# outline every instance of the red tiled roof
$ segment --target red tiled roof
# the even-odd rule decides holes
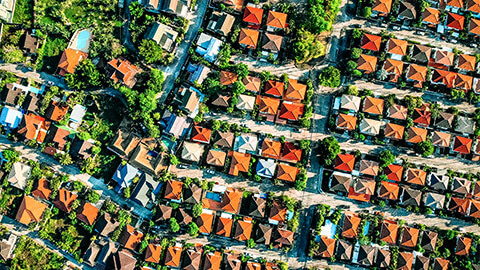
[[[455,250],[455,255],[460,256],[465,256],[469,255],[472,243],[472,239],[467,237],[459,236],[457,239],[457,244]]]
[[[453,83],[457,73],[440,69],[434,69],[433,73],[432,74],[432,82],[442,84],[449,88],[451,88],[453,87]]]
[[[371,73],[375,72],[376,68],[377,61],[377,57],[368,55],[362,54],[358,60],[358,64],[357,69],[362,70],[366,73]]]
[[[339,129],[350,130],[354,130],[356,127],[357,118],[354,116],[349,115],[341,113],[340,113],[337,118],[336,127]]]
[[[213,214],[206,213],[202,213],[198,218],[196,223],[197,223],[199,230],[200,233],[206,234],[210,234],[212,229],[213,222],[214,216]]]
[[[459,54],[458,59],[458,64],[457,66],[458,68],[470,71],[474,71],[475,70],[476,62],[476,57],[474,56],[469,55],[465,54]]]
[[[232,158],[231,166],[228,174],[232,175],[237,176],[239,172],[248,172],[250,161],[251,155],[246,153],[234,152],[233,151]]]
[[[297,162],[301,160],[302,156],[302,150],[293,143],[291,142],[285,142],[283,145],[282,149],[281,160],[292,162],[296,163]]]
[[[465,198],[462,198],[452,197],[450,203],[449,211],[455,211],[463,215],[467,215],[469,207],[470,207],[470,200]]]
[[[211,134],[211,129],[199,126],[194,126],[191,135],[192,141],[204,143],[208,143],[207,144],[210,142]]]
[[[166,184],[164,193],[164,197],[165,199],[176,200],[180,200],[182,195],[183,183],[183,182],[173,180],[169,179]]]
[[[471,150],[472,144],[472,139],[466,138],[467,137],[456,136],[454,142],[453,150],[462,154],[469,154]]]
[[[380,115],[383,114],[384,102],[384,100],[382,99],[371,97],[369,96],[365,98],[363,106],[363,111],[367,113]]]
[[[26,225],[31,224],[29,223],[33,221],[37,222],[40,222],[44,211],[47,207],[48,206],[34,199],[34,198],[25,195],[21,203],[16,215],[16,220],[21,223]]]
[[[174,267],[178,267],[180,266],[180,262],[182,250],[182,247],[172,246],[168,248],[167,251],[165,259],[165,265],[168,266]]]
[[[348,214],[348,216],[346,213],[344,220],[342,232],[342,236],[348,238],[356,238],[358,234],[358,229],[362,219],[357,216]]]
[[[133,87],[134,86],[136,82],[135,75],[139,72],[139,68],[128,61],[124,59],[113,59],[107,64],[110,66],[113,71],[109,78],[113,79],[115,83],[116,82],[120,81],[129,87]]]
[[[217,230],[216,234],[220,236],[229,237],[230,237],[233,224],[233,219],[229,218],[221,217],[221,215],[218,219],[217,224]]]
[[[391,164],[384,168],[384,174],[386,174],[388,179],[392,181],[401,181],[403,173],[403,168],[401,165]]]
[[[478,19],[470,18],[469,27],[469,32],[478,35],[480,35],[480,20]]]
[[[287,14],[279,12],[271,11],[269,11],[267,19],[267,26],[273,27],[276,28],[280,28],[282,29],[287,27],[287,23],[286,22],[287,18]]]
[[[468,90],[472,89],[473,83],[473,77],[459,73],[457,73],[454,82],[454,86],[455,88],[460,89]]]
[[[463,4],[464,6],[463,0],[447,0],[446,3],[447,6],[451,6],[459,8],[463,8]]]
[[[477,13],[480,13],[480,0],[467,0],[467,10],[470,11]]]
[[[421,66],[414,64],[410,64],[408,68],[407,74],[407,78],[411,80],[419,82],[423,82],[426,80],[427,72],[428,71],[427,67]]]
[[[277,112],[280,104],[280,99],[264,96],[262,96],[258,95],[256,101],[257,106],[258,104],[259,113],[261,113],[271,115],[276,115]]]
[[[238,79],[238,75],[232,72],[222,70],[220,73],[220,80],[219,80],[221,85],[225,85],[226,86],[231,85],[237,81]]]
[[[374,35],[365,33],[363,36],[361,43],[361,47],[362,49],[366,49],[374,51],[379,51],[381,43],[381,36]]]
[[[268,81],[267,82],[265,88],[265,94],[274,95],[272,96],[280,97],[282,96],[285,88],[284,83],[282,82],[270,80]]]
[[[286,91],[284,94],[284,99],[289,100],[295,101],[299,101],[304,100],[307,87],[307,85],[299,83],[297,80],[293,79],[289,79],[288,82]]]
[[[236,225],[235,233],[234,238],[235,239],[239,241],[246,241],[249,239],[250,239],[253,227],[253,223],[250,221],[239,220]]]
[[[86,223],[87,225],[92,226],[97,218],[99,213],[99,209],[94,206],[93,204],[89,203],[85,203],[81,209],[81,212],[77,214],[77,218],[82,221]]]
[[[246,6],[245,9],[243,17],[243,21],[248,23],[260,25],[262,21],[263,12],[264,10],[262,9],[250,6]]]
[[[448,13],[447,18],[447,22],[446,26],[457,30],[463,30],[464,27],[465,17],[461,15],[449,12]]]
[[[400,188],[399,188],[398,184],[385,181],[381,181],[381,183],[378,194],[379,197],[384,199],[391,200],[397,200],[398,198]]]
[[[375,3],[372,9],[374,11],[387,14],[390,13],[392,4],[392,0],[375,0]]]
[[[417,108],[414,110],[413,117],[413,122],[424,126],[429,126],[431,121],[431,113],[429,110],[419,109],[421,108]]]
[[[409,128],[408,133],[408,142],[415,143],[417,143],[425,141],[427,137],[427,133],[428,133],[426,129],[415,127],[413,126]]]
[[[436,25],[439,24],[440,20],[440,14],[441,14],[440,10],[434,8],[426,7],[425,10],[422,15],[423,21],[424,22],[426,22],[431,23]]]
[[[37,189],[32,192],[32,196],[33,195],[37,197],[40,197],[44,199],[48,200],[52,191],[51,192],[48,181],[44,178],[42,178],[38,180]]]
[[[304,106],[304,104],[300,103],[285,101],[284,100],[280,106],[280,110],[279,117],[283,119],[294,121],[298,121],[303,114]]]
[[[276,176],[277,179],[286,181],[291,182],[295,182],[299,169],[296,167],[285,164],[278,164],[277,177]]]
[[[336,170],[340,170],[348,172],[352,172],[354,168],[355,162],[355,156],[351,154],[338,154],[334,162],[335,166],[334,169]]]
[[[63,53],[60,59],[58,66],[60,69],[59,73],[62,77],[63,76],[67,73],[74,73],[75,69],[82,60],[88,57],[87,53],[76,50],[69,48],[67,48]]]
[[[78,196],[63,188],[61,189],[60,189],[58,193],[58,197],[56,201],[54,201],[54,205],[61,210],[68,213],[71,211],[72,203],[76,200]]]

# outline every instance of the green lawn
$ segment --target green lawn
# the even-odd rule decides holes
[[[32,0],[17,0],[16,2],[14,14],[13,18],[13,22],[23,24],[28,27],[32,27],[33,19],[33,7],[34,1]]]
[[[65,260],[64,258],[44,248],[43,246],[39,245],[31,239],[23,235],[18,242],[16,247],[14,251],[15,257],[11,261],[11,270],[42,270],[57,269],[61,269],[64,264]]]

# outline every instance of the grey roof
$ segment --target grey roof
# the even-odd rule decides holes
[[[38,110],[41,104],[40,100],[36,94],[32,92],[29,92],[26,96],[24,101],[22,105],[22,108],[27,111],[34,112],[38,112]]]
[[[357,262],[362,265],[369,266],[373,265],[375,257],[376,252],[376,248],[374,246],[366,245],[361,245],[358,254]]]
[[[458,193],[465,195],[469,194],[471,190],[471,183],[473,183],[469,180],[464,178],[454,177],[453,181],[452,182],[452,191]]]
[[[330,179],[330,190],[333,191],[339,192],[343,192],[347,193],[351,183],[352,177],[350,174],[338,172],[336,170],[332,175]]]
[[[101,250],[96,258],[97,267],[98,269],[98,264],[105,265],[112,254],[116,252],[118,248],[117,247],[114,242],[107,238],[102,237],[97,241],[98,245],[102,247]]]
[[[427,180],[428,186],[434,189],[439,190],[446,190],[448,187],[449,179],[450,178],[446,175],[435,173],[431,173],[427,176]]]
[[[155,192],[157,188],[160,183],[157,181],[155,181],[151,175],[144,173],[141,178],[134,190],[131,196],[132,200],[136,201],[137,202],[143,206],[148,208],[152,208],[150,207],[146,207],[152,202],[155,200]]]
[[[382,269],[386,268],[390,265],[391,259],[391,253],[388,249],[384,249],[380,248],[379,250],[378,248],[376,259],[376,266],[382,268]]]
[[[428,270],[429,268],[429,263],[430,261],[429,257],[421,256],[422,255],[417,255],[415,260],[414,267],[415,270],[423,270],[421,269]]]
[[[248,208],[247,213],[250,217],[251,216],[262,218],[265,216],[266,202],[266,200],[260,197],[252,196],[253,197],[249,200],[244,200],[242,201],[249,205],[246,207]]]
[[[415,19],[416,15],[415,5],[414,7],[414,5],[410,3],[405,1],[401,1],[400,3],[398,17],[403,17],[407,19]]]
[[[473,134],[475,129],[475,122],[471,119],[467,117],[463,116],[457,116],[456,123],[455,131],[462,133]]]
[[[269,159],[269,160],[260,159],[257,164],[256,171],[257,175],[262,176],[260,177],[272,178],[275,172],[276,167],[276,163],[272,160]]]
[[[337,244],[336,255],[338,259],[346,261],[350,261],[352,257],[353,245],[353,244],[349,242],[342,239],[337,240]]]
[[[178,15],[182,17],[186,17],[187,15],[189,3],[187,1],[179,0],[165,0],[162,6],[162,10],[171,13]]]
[[[128,163],[124,165],[120,164],[112,178],[113,180],[117,182],[118,186],[120,189],[129,187],[134,179],[138,173],[138,169],[137,169]]]
[[[257,229],[255,241],[258,243],[264,243],[265,245],[269,245],[271,241],[272,231],[273,233],[273,229],[272,227],[268,225],[260,224]]]
[[[183,197],[183,201],[184,203],[188,203],[197,204],[201,202],[203,191],[203,189],[197,185],[193,183],[188,187],[188,188],[184,186],[183,191],[184,192]]]
[[[440,112],[438,119],[437,117],[435,126],[441,128],[445,129],[449,129],[453,128],[454,115],[450,113],[442,112],[441,114]]]
[[[173,207],[161,204],[159,205],[158,206],[156,213],[155,211],[154,221],[157,222],[161,221],[165,221],[169,220],[172,217]]]
[[[404,187],[403,190],[401,198],[403,204],[406,205],[416,206],[420,206],[421,196],[422,198],[422,192],[418,190],[413,189],[408,187]]]
[[[25,164],[19,162],[15,162],[17,163],[14,163],[8,177],[8,182],[13,186],[19,189],[24,190],[27,184],[28,179],[30,176],[31,171],[31,167]]]
[[[421,45],[416,44],[412,46],[411,54],[411,58],[414,60],[421,62],[425,62],[425,63],[429,61],[432,50],[431,48],[423,45]]]
[[[103,236],[108,236],[112,232],[119,226],[119,222],[114,219],[109,213],[104,213],[103,215],[99,217],[96,223],[94,228],[96,232],[100,233]]]
[[[429,231],[422,231],[421,243],[420,243],[422,248],[428,251],[432,251],[435,250],[438,234],[437,232]]]
[[[208,29],[223,35],[226,36],[230,33],[232,27],[235,20],[235,17],[225,12],[213,12],[210,18],[207,28]]]
[[[429,207],[433,209],[443,209],[445,201],[445,195],[434,193],[428,192],[430,193],[426,193],[424,199],[424,205],[425,207]]]

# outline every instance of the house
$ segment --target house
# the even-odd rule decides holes
[[[7,178],[10,185],[21,190],[24,190],[27,185],[27,182],[30,177],[31,171],[31,167],[25,164],[19,162],[15,162],[12,166],[11,170],[9,173],[8,178]]]
[[[439,173],[430,173],[427,178],[427,182],[428,186],[434,189],[442,191],[447,189],[448,187],[449,181],[449,177],[446,175]]]
[[[74,106],[69,118],[69,126],[74,129],[76,130],[81,123],[85,114],[86,114],[87,108],[79,104],[77,104]]]
[[[461,154],[470,154],[470,153],[472,146],[472,139],[464,137],[458,136],[456,136],[454,140],[454,142],[452,150]]]
[[[250,163],[251,155],[246,153],[237,152],[233,152],[232,154],[232,158],[231,165],[229,170],[229,174],[231,175],[238,176],[239,172],[248,172]]]
[[[436,232],[431,231],[423,230],[421,239],[420,246],[421,247],[425,250],[431,252],[435,250],[436,245],[438,237],[438,233]]]
[[[218,270],[220,270],[221,263],[222,257],[220,252],[218,251],[214,251],[216,252],[207,252],[204,258],[203,265],[203,269]]]
[[[116,270],[134,270],[137,261],[133,256],[130,251],[126,250],[122,250],[117,252],[108,260],[107,267],[106,265],[107,269]]]
[[[58,209],[64,212],[68,213],[71,211],[73,203],[79,197],[76,195],[69,191],[64,188],[62,188],[58,191],[58,195],[57,198],[53,203]]]
[[[471,202],[468,215],[469,216],[473,218],[480,218],[480,201],[472,199],[471,198]]]
[[[226,108],[230,106],[229,101],[231,97],[226,95],[219,95],[210,103],[213,105],[219,107]]]
[[[190,1],[188,0],[166,0],[162,3],[162,7],[161,10],[168,13],[185,18],[187,18],[188,12],[188,10],[190,6]]]
[[[365,119],[362,119],[359,125],[359,126],[360,133],[367,134],[365,135],[375,136],[379,134],[380,132],[381,127],[384,125],[384,122],[367,118],[363,118]]]
[[[357,238],[359,226],[361,222],[361,218],[353,214],[347,213],[345,213],[343,223],[342,232],[342,236],[348,238]]]
[[[449,204],[448,209],[449,210],[453,212],[456,212],[462,215],[467,215],[470,207],[470,203],[471,203],[469,199],[467,199],[455,197],[452,196],[452,197]]]
[[[235,232],[233,238],[238,241],[246,241],[250,239],[252,234],[253,224],[251,218],[245,218],[242,220],[238,220],[235,226]]]
[[[129,187],[133,181],[133,180],[139,173],[138,169],[127,163],[125,164],[120,164],[111,179],[118,183],[115,189],[118,192],[125,188]]]
[[[2,241],[0,243],[0,256],[5,262],[10,259],[13,259],[14,255],[13,252],[15,248],[15,245],[17,240],[17,236],[13,234],[10,234],[8,238],[9,239],[2,239]]]
[[[302,158],[302,149],[298,148],[294,143],[290,142],[285,142],[283,145],[280,159],[288,162],[295,163],[299,162]]]
[[[52,102],[47,109],[45,113],[45,117],[53,121],[61,121],[67,113],[69,108],[67,104],[62,102],[52,101]]]
[[[360,174],[372,176],[376,176],[378,175],[379,167],[379,163],[374,161],[366,160],[361,160],[360,164],[360,168],[359,170]]]
[[[382,173],[386,175],[388,180],[397,182],[401,181],[403,173],[403,167],[400,165],[392,164],[390,164],[384,168]]]
[[[40,143],[44,142],[50,123],[45,121],[45,119],[32,113],[28,113],[23,117],[18,129],[17,133],[26,140],[30,141],[34,140]]]
[[[335,252],[337,259],[339,259],[345,261],[351,261],[352,257],[353,248],[353,244],[347,241],[342,239],[338,239],[337,242],[336,252]]]
[[[246,270],[261,270],[262,268],[262,264],[261,264],[257,262],[253,262],[249,261],[250,262],[247,262],[246,266]]]
[[[263,33],[262,38],[262,50],[265,50],[274,53],[276,53],[280,52],[282,46],[283,38],[282,36],[269,33]]]
[[[463,9],[464,4],[463,0],[447,0],[446,3],[446,9],[454,10]]]
[[[401,247],[408,248],[414,248],[417,244],[417,243],[419,236],[420,230],[412,227],[404,226],[403,227],[402,234],[401,234],[399,242]]]
[[[280,158],[281,150],[282,143],[279,141],[267,138],[263,140],[262,144],[261,155],[268,158],[278,159]]]
[[[48,200],[50,197],[51,192],[52,194],[52,190],[50,189],[48,181],[44,178],[42,178],[38,180],[36,187],[36,189],[32,191],[32,195],[36,197],[43,198],[41,199]]]
[[[180,138],[184,136],[189,128],[191,123],[191,120],[185,116],[178,116],[174,114],[171,114],[167,112],[165,113],[167,117],[163,119],[167,120],[166,124],[165,133],[166,133],[177,138]],[[193,107],[194,111],[189,114],[188,117],[196,115],[198,108],[199,108],[198,104],[198,99],[194,98],[191,98],[195,100],[193,103],[186,103],[187,106],[192,106],[189,108]]]
[[[351,154],[338,154],[334,161],[334,169],[336,170],[340,170],[348,172],[352,172],[354,168],[355,164],[355,156]]]
[[[371,97],[367,96],[369,97],[366,97],[363,104],[363,109],[362,107],[363,112],[370,113],[370,114],[379,115],[383,114],[384,102],[384,100],[382,99]]]
[[[360,245],[357,258],[357,263],[364,266],[372,266],[374,263],[374,259],[376,255],[377,251],[376,253],[377,248],[373,246],[369,245]]]
[[[413,260],[414,262],[414,257],[413,253],[409,252],[400,252],[398,257],[397,264],[397,269],[408,270],[412,270]],[[417,256],[418,257],[421,255]]]
[[[238,41],[240,45],[241,46],[246,48],[255,50],[257,46],[260,32],[256,30],[246,28],[242,28],[239,35],[239,39]]]
[[[424,199],[424,206],[432,208],[434,210],[439,209],[443,209],[445,202],[445,195],[438,194],[436,193],[429,192],[425,194]]]
[[[462,236],[458,236],[457,238],[455,250],[455,255],[458,256],[467,256],[469,255],[472,244],[472,239],[467,237]]]
[[[131,199],[146,208],[151,209],[156,196],[159,192],[159,182],[154,180],[152,176],[144,172],[140,178],[140,179],[136,186],[131,195]]]
[[[156,264],[160,263],[160,260],[162,248],[159,244],[149,243],[147,246],[145,254],[145,262],[158,263]]]
[[[260,91],[262,83],[261,79],[257,77],[249,76],[247,76],[241,80],[244,85],[246,90],[252,92],[257,93]]]
[[[84,203],[80,208],[78,212],[77,213],[77,219],[78,219],[83,222],[89,226],[92,226],[97,218],[99,213],[99,209],[94,206],[93,204],[89,203]]]
[[[413,114],[412,119],[413,117],[413,122],[419,125],[420,126],[427,127],[430,125],[431,119],[431,113],[429,109],[415,108]]]
[[[252,27],[257,28],[261,25],[262,21],[263,11],[263,9],[252,6],[247,5],[245,8],[243,17],[243,21]]]
[[[260,159],[257,164],[256,169],[256,171],[257,175],[258,175],[265,178],[273,178],[276,168],[276,164],[274,160],[270,159],[266,160],[264,159]]]
[[[112,59],[108,64],[106,68],[107,72],[107,76],[111,79],[116,83],[121,83],[130,88],[134,86],[137,81],[135,77],[140,71],[140,69],[129,62],[129,61],[122,58],[117,59]]]
[[[383,269],[389,267],[391,260],[391,254],[390,250],[381,248],[380,247],[377,251],[376,259],[375,262],[376,266],[377,266]]]
[[[190,210],[183,208],[178,208],[176,212],[175,210],[175,214],[174,216],[178,222],[180,226],[184,226],[190,224],[193,220],[192,213]]]
[[[284,246],[292,246],[293,244],[294,232],[284,229],[278,228],[276,229],[278,230],[274,231],[273,241],[275,249],[276,248],[281,248]]]
[[[227,270],[240,270],[242,265],[242,263],[240,255],[235,252],[231,252],[233,253],[225,253],[224,256],[224,269]],[[248,270],[248,265],[247,268]]]
[[[404,62],[397,60],[395,60],[388,58],[385,62],[382,68],[388,75],[388,79],[393,82],[397,82],[399,77],[401,77],[403,72]]]
[[[408,109],[405,107],[401,105],[397,104],[393,104],[388,108],[387,115],[389,118],[401,120],[405,120],[407,117],[408,113]]]
[[[69,140],[70,135],[70,131],[67,130],[63,128],[53,125],[49,128],[49,131],[45,139],[46,142],[53,144],[52,148],[53,147],[61,151],[64,150],[65,147],[67,143],[70,139]]]
[[[266,24],[267,26],[267,30],[272,32],[279,29],[285,29],[287,26],[287,14],[270,10],[268,14]]]
[[[451,113],[441,112],[437,118],[435,123],[435,127],[447,130],[451,129],[454,127],[453,123],[454,119],[455,116],[452,114]]]
[[[469,33],[479,36],[480,36],[480,20],[478,19],[470,18],[470,21],[468,27]]]
[[[1,98],[6,104],[14,106],[17,105],[19,97],[23,95],[23,90],[21,87],[17,87],[18,85],[14,83],[6,83],[2,92]]]
[[[281,97],[283,94],[285,87],[284,83],[282,82],[270,80],[266,82],[265,89],[265,94],[267,94],[276,97]]]
[[[435,258],[434,262],[433,263],[433,270],[448,270],[449,268],[449,260],[441,258]]]
[[[385,181],[381,181],[379,188],[377,193],[380,198],[388,200],[398,200],[400,188],[399,188],[398,184]]]
[[[397,240],[397,236],[399,229],[400,226],[395,222],[390,220],[386,220],[382,222],[380,232],[380,237],[379,235],[380,240],[392,245],[396,245]]]
[[[68,49],[65,49],[60,59],[58,66],[59,70],[58,73],[60,76],[64,76],[68,73],[72,74],[74,73],[76,68],[80,62],[88,57],[88,54],[84,52],[70,48],[66,48]]]
[[[220,196],[220,200],[214,200],[209,198],[205,198],[202,203],[204,208],[210,209],[216,211],[221,211],[226,212],[232,214],[238,214],[240,210],[240,206],[242,199],[243,192],[239,189],[227,188],[224,192],[219,194]]]
[[[238,101],[237,106],[236,104],[237,109],[241,110],[252,111],[254,107],[256,99],[256,97],[254,96],[247,95],[243,94],[239,94],[241,95],[238,95]]]
[[[164,50],[168,52],[172,52],[175,46],[176,39],[178,35],[179,34],[175,31],[169,26],[162,23],[156,22],[154,22],[152,26],[150,28],[145,35],[145,39],[153,40]]]
[[[344,94],[341,96],[340,103],[340,108],[343,109],[349,110],[355,112],[359,111],[361,100],[361,98],[357,96]]]
[[[133,227],[131,225],[127,224],[120,236],[118,242],[126,248],[131,250],[135,250],[138,244],[140,243],[143,236],[143,233],[137,230]]]
[[[119,221],[115,220],[109,213],[103,213],[98,219],[96,223],[94,228],[95,232],[96,232],[103,236],[107,236],[111,233],[120,225]]]
[[[469,180],[465,178],[455,177],[454,177],[451,186],[452,184],[451,189],[452,191],[460,194],[465,196],[470,194],[471,192],[472,181]]]
[[[406,72],[407,74],[407,81],[410,81],[414,83],[414,87],[421,88],[426,80],[428,71],[428,67],[421,66],[414,64],[410,64],[407,68]]]
[[[210,165],[222,167],[224,166],[227,154],[226,153],[222,151],[218,151],[213,149],[210,149],[208,152],[206,159],[206,163]]]
[[[465,54],[459,54],[456,62],[456,66],[459,70],[460,69],[467,71],[473,71],[475,70],[476,62],[476,57],[474,56],[469,55]]]
[[[233,220],[231,216],[227,214],[222,214],[221,216],[217,218],[216,235],[230,238],[233,225]]]
[[[188,117],[193,118],[198,114],[199,108],[199,103],[203,102],[204,96],[200,91],[193,87],[182,86],[179,89],[175,98],[177,102],[180,102],[179,108],[185,112],[186,112]],[[170,120],[168,124],[170,124]]]
[[[258,243],[268,245],[270,245],[271,241],[271,237],[273,230],[272,226],[261,224],[258,225],[255,238],[255,242]]]
[[[400,3],[397,16],[397,20],[414,20],[416,17],[416,11],[415,7],[412,3],[404,1],[400,2]]]
[[[374,56],[363,54],[362,53],[358,60],[358,64],[357,69],[363,71],[367,74],[370,73],[374,73],[376,69],[377,61],[378,58]]]
[[[147,11],[158,12],[158,11],[160,7],[160,1],[158,0],[144,0],[146,1],[142,1],[142,3],[144,7]]]
[[[92,150],[95,146],[94,142],[90,139],[86,141],[82,140],[77,137],[76,136],[72,143],[70,149],[70,154],[74,157],[84,160],[85,160],[93,155]]]
[[[201,261],[202,257],[202,250],[200,249],[194,248],[196,249],[188,249],[185,253],[184,257],[183,258],[182,266],[184,270],[199,270],[200,268]]]
[[[188,76],[187,75],[187,80],[193,84],[202,84],[204,80],[208,76],[211,71],[211,69],[202,64],[197,64],[189,63],[186,69]]]
[[[399,140],[403,138],[404,132],[404,126],[399,125],[391,123],[387,123],[385,126],[384,132],[384,136],[387,138],[394,140]]]
[[[304,104],[295,102],[283,101],[280,106],[280,110],[278,111],[276,123],[284,123],[285,119],[287,121],[299,121],[304,112]]]
[[[128,159],[141,140],[141,138],[134,133],[121,128],[120,127],[117,131],[116,135],[111,146],[109,146],[109,150],[113,151],[114,152],[122,158],[124,159]]]
[[[407,54],[408,43],[407,41],[393,38],[390,38],[387,43],[386,47],[387,49],[387,53],[389,53],[393,55],[403,56]],[[402,59],[397,59],[397,61],[400,60]],[[381,39],[380,37],[380,41],[381,43]]]
[[[463,116],[457,116],[456,126],[455,126],[454,130],[457,132],[464,134],[473,134],[475,129],[475,121],[474,121],[470,118]]]
[[[234,150],[238,152],[245,153],[252,153],[252,154],[256,153],[258,143],[258,139],[257,135],[253,134],[243,133],[241,134],[235,138]]]
[[[158,176],[161,172],[167,170],[169,165],[169,161],[168,154],[163,152],[159,152],[150,149],[155,149],[157,145],[153,140],[144,139],[136,148],[130,159],[130,164],[136,168],[146,173],[150,174],[154,176]]]
[[[417,143],[421,142],[426,141],[428,132],[426,129],[415,127],[413,126],[409,128],[407,133],[408,135],[408,142],[413,143]]]
[[[213,32],[226,36],[229,34],[235,21],[235,17],[225,12],[221,12],[215,11],[211,14],[208,24],[207,29]]]
[[[183,182],[178,181],[169,179],[166,183],[165,185],[164,194],[164,199],[172,200],[176,201],[180,201],[182,197]]]
[[[334,256],[335,252],[335,248],[336,240],[334,239],[330,239],[324,236],[321,236],[319,240],[319,247],[317,252],[315,255],[325,258],[329,258]]]
[[[208,62],[213,63],[217,58],[218,53],[220,52],[220,48],[223,43],[222,41],[218,39],[213,37],[210,35],[205,33],[201,33],[197,41],[197,47],[195,51],[200,55],[204,57]]]
[[[391,11],[392,4],[392,0],[375,0],[374,4],[372,8],[372,15],[377,16],[387,16]]]
[[[246,215],[260,218],[264,218],[265,214],[266,206],[266,199],[263,198],[258,195],[252,195],[250,200],[249,200],[247,204],[246,202],[248,201],[244,201],[247,205],[248,206],[244,207]]]
[[[457,73],[454,82],[454,87],[458,89],[465,90],[471,90],[473,85],[473,77],[459,73]]]
[[[447,68],[453,65],[454,63],[454,59],[455,55],[454,53],[450,51],[440,50],[436,50],[436,51],[434,54],[434,59],[436,64],[439,64],[447,67]]]
[[[422,14],[422,23],[427,25],[436,27],[440,22],[440,14],[441,14],[440,10],[434,8],[428,7],[427,6]]]
[[[26,225],[30,224],[33,221],[39,223],[41,220],[43,213],[47,207],[47,205],[41,202],[37,201],[33,198],[29,196],[25,195],[22,201],[18,210],[17,211],[16,217],[15,219],[19,222]]]
[[[355,130],[356,127],[357,117],[341,113],[340,113],[337,118],[336,124],[336,128],[339,129],[348,131],[353,130]]]
[[[447,13],[446,28],[449,29],[458,31],[462,31],[464,29],[465,17],[461,15],[454,13],[449,12]]]
[[[12,107],[8,106],[4,106],[1,112],[0,117],[0,124],[10,129],[14,129],[18,127],[23,117],[23,113],[20,111]]]
[[[381,42],[381,36],[364,33],[361,42],[361,48],[363,49],[375,51],[379,51],[380,50]]]
[[[192,128],[191,135],[191,140],[194,142],[200,143],[209,144],[211,136],[211,129],[199,126],[195,126]]]
[[[329,185],[331,191],[338,192],[348,193],[349,188],[352,181],[352,176],[349,174],[334,171],[330,178]]]
[[[297,167],[292,166],[285,164],[279,163],[278,166],[277,174],[276,175],[276,179],[277,179],[289,182],[295,182],[297,174],[298,174],[299,170]]]
[[[477,0],[467,0],[466,5],[467,10],[478,14],[479,12],[480,14],[480,2]]]
[[[286,219],[287,212],[287,208],[279,201],[277,200],[273,200],[273,202],[272,206],[270,210],[269,217],[269,222],[273,224],[278,223],[283,223]]]
[[[431,78],[431,82],[432,84],[443,85],[448,88],[453,88],[454,81],[457,76],[458,75],[454,72],[448,71],[441,69],[434,69]]]
[[[375,181],[368,179],[362,179],[358,178],[357,180],[356,178],[353,184],[349,189],[348,198],[349,198],[360,201],[366,201],[364,202],[370,201],[370,197],[374,194],[375,188]]]
[[[169,220],[173,215],[172,216],[173,208],[170,206],[169,206],[161,204],[157,206],[155,214],[152,220],[154,220],[154,222],[165,222]]]
[[[216,132],[216,141],[214,142],[214,146],[220,147],[223,148],[232,148],[233,144],[234,137],[235,137],[234,133],[226,131],[227,132],[225,132],[218,130]]]
[[[400,199],[402,204],[406,206],[408,206],[419,207],[420,205],[422,196],[422,192],[418,190],[408,187],[403,187],[402,193]]]
[[[214,218],[214,212],[212,211],[203,210],[203,212],[197,219],[196,223],[199,229],[199,232],[203,234],[209,235],[212,231],[212,227]]]
[[[233,84],[238,80],[238,76],[235,73],[223,70],[221,71],[220,72],[220,78],[219,80],[221,85],[228,86]]]
[[[414,44],[411,49],[410,54],[412,60],[423,63],[428,63],[430,59],[432,53],[432,49],[429,47],[424,45]]]

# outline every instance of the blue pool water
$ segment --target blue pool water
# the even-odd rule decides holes
[[[77,39],[77,48],[80,50],[84,49],[86,47],[87,43],[87,41],[90,37],[90,32],[88,30],[84,30],[80,32]]]

